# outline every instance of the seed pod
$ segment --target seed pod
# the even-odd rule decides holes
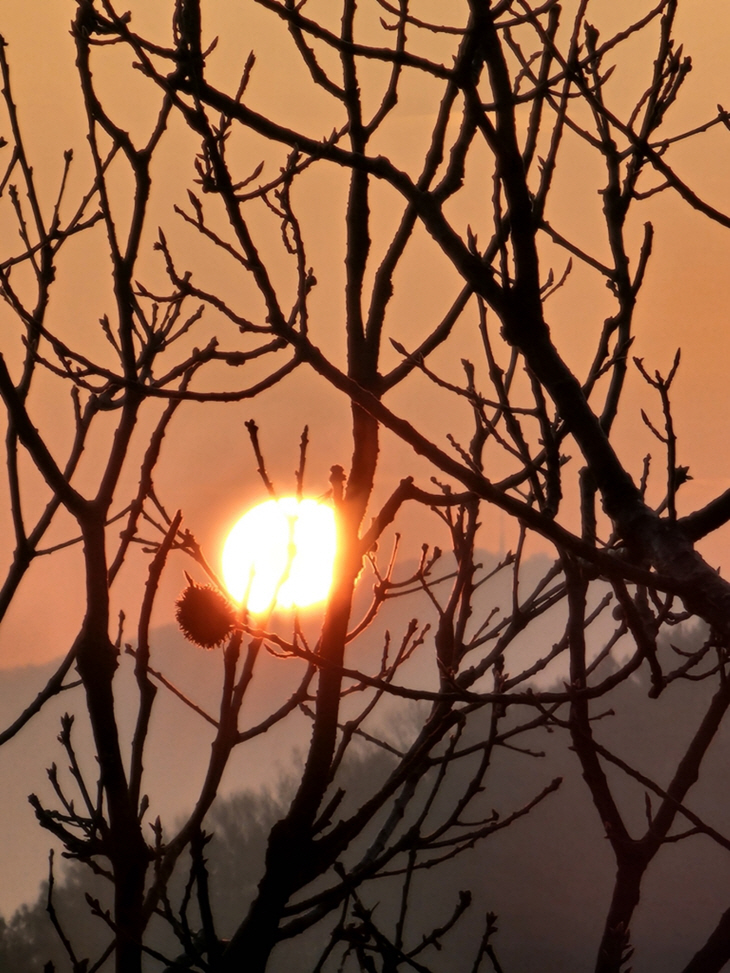
[[[186,574],[188,585],[176,601],[176,619],[185,637],[202,648],[211,649],[223,643],[231,633],[235,625],[235,615],[232,607],[224,596],[215,587],[198,585]]]

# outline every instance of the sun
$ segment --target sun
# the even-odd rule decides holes
[[[231,597],[239,604],[245,603],[250,613],[259,614],[273,607],[285,609],[304,608],[325,600],[331,587],[336,546],[336,528],[334,512],[330,505],[312,500],[289,497],[276,500],[268,500],[250,509],[233,527],[224,545],[222,556],[222,571],[225,584]]]

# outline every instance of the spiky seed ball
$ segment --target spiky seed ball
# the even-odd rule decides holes
[[[216,589],[210,586],[202,586],[195,583],[186,575],[189,583],[176,602],[176,619],[185,637],[202,648],[211,649],[221,644],[231,633],[235,624],[235,615],[232,607],[223,595]]]

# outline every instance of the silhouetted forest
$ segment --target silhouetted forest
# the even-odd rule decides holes
[[[539,728],[520,739],[521,761],[512,752],[496,756],[482,796],[481,810],[497,824],[527,804],[555,777],[563,777],[561,786],[528,815],[485,839],[468,855],[416,875],[415,913],[426,927],[447,922],[459,905],[461,890],[472,889],[473,902],[446,938],[441,952],[425,946],[429,967],[449,973],[458,954],[460,969],[468,969],[480,943],[486,911],[496,914],[495,951],[504,970],[522,973],[576,973],[590,969],[613,881],[613,863],[594,808],[578,773],[567,730]],[[687,961],[730,893],[730,878],[708,836],[698,835],[690,840],[666,845],[648,882],[632,929],[637,961],[644,973],[658,973]],[[271,825],[284,813],[294,776],[264,790],[244,789],[219,799],[205,823],[206,833],[212,836],[206,850],[212,906],[220,936],[229,936],[252,899],[263,868],[265,844]],[[596,738],[642,773],[651,771],[662,786],[701,719],[711,690],[707,681],[669,689],[648,705],[649,677],[643,668],[616,691],[611,708],[594,725]],[[69,962],[47,913],[48,887],[45,882],[36,900],[0,923],[0,970],[4,973],[38,973],[50,959],[59,973],[70,970]],[[110,908],[110,884],[101,876],[90,886],[87,870],[72,861],[57,881],[52,901],[66,933],[86,956],[101,953],[108,938],[107,923],[88,914]],[[693,793],[691,807],[711,826],[722,828],[730,806],[729,729],[723,728],[708,759],[707,771]],[[344,775],[345,801],[356,807],[370,787],[390,769],[396,757],[363,742]],[[338,916],[329,917],[304,936],[276,948],[272,970],[314,969]],[[639,828],[645,820],[652,794],[615,767],[609,773],[628,817]],[[400,878],[381,880],[363,894],[362,907],[385,923],[397,921]],[[179,922],[188,879],[188,861],[177,871],[166,906]],[[166,923],[159,922],[149,945],[171,961],[180,951]],[[416,703],[400,707],[391,739],[415,733],[419,723]],[[473,756],[451,762],[448,773],[456,790],[473,773]],[[693,646],[703,634],[693,630],[674,633],[673,644],[680,650]],[[179,770],[200,757],[188,739],[180,744]],[[377,820],[350,851],[355,855],[374,837]],[[476,721],[459,747],[464,751],[481,735]],[[199,922],[192,899],[186,907],[193,929]],[[348,972],[360,969],[353,954],[343,968]],[[692,896],[676,896],[678,884],[694,890]],[[420,786],[428,788],[431,782],[427,774]]]

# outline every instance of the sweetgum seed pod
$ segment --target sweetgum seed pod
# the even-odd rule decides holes
[[[224,596],[216,589],[210,586],[201,586],[191,580],[176,602],[176,618],[180,628],[187,639],[205,649],[211,649],[223,643],[231,633],[235,624],[235,617],[233,609]]]

